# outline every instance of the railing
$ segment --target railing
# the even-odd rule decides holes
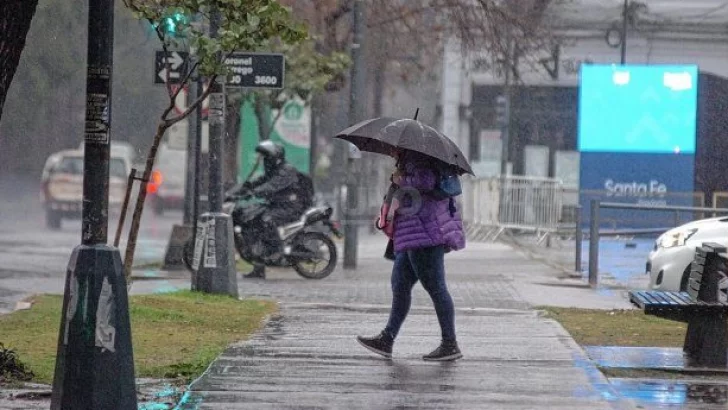
[[[562,213],[562,204],[563,186],[560,180],[548,178],[517,176],[463,179],[463,196],[461,201],[463,212],[463,218],[468,230],[468,234],[479,239],[495,240],[503,233],[509,230],[535,233],[540,243],[558,231]]]

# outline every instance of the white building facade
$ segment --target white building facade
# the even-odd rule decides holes
[[[622,25],[623,0],[573,0],[553,7],[548,11],[549,21],[555,21],[555,31],[563,40],[558,52],[558,61],[545,61],[547,68],[522,70],[520,84],[514,87],[516,96],[511,114],[519,124],[511,128],[509,148],[510,168],[517,174],[529,173],[541,176],[557,176],[569,180],[578,169],[578,161],[567,153],[576,149],[576,106],[578,99],[579,66],[585,63],[620,64],[620,32]],[[626,64],[696,64],[702,72],[728,78],[728,2],[720,0],[644,0],[640,3],[630,0],[635,23],[627,30]],[[451,136],[476,165],[477,172],[483,175],[494,175],[500,173],[500,131],[495,124],[494,96],[500,94],[503,81],[474,53],[463,54],[459,42],[452,40],[447,43],[444,56],[441,97],[441,126],[446,135]],[[546,155],[542,149],[525,148],[531,146],[544,146],[549,148]],[[544,58],[549,60],[549,53],[544,52]],[[561,158],[562,164],[555,163]]]

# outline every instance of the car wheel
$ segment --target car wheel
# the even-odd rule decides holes
[[[691,267],[690,263],[685,269],[682,276],[680,284],[680,291],[683,292],[687,291],[687,287],[690,274]]]
[[[48,210],[46,212],[46,226],[50,229],[55,230],[59,230],[61,227],[61,222],[62,218],[59,212]]]
[[[724,303],[728,301],[728,265],[722,257],[718,259],[717,273],[719,277],[718,284],[718,293],[717,300]]]

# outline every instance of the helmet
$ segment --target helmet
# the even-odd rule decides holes
[[[285,150],[283,146],[269,140],[267,140],[260,143],[256,146],[255,151],[263,157],[265,170],[268,171],[273,170],[285,162]]]

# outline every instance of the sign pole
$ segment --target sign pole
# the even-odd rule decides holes
[[[112,72],[114,0],[97,0],[89,2],[85,132],[84,139],[84,169],[82,227],[82,243],[73,250],[67,269],[51,402],[52,410],[137,409],[137,403],[127,289],[119,249],[107,245]]]
[[[194,236],[194,222],[196,218],[194,211],[194,186],[197,176],[197,171],[195,167],[196,155],[196,150],[195,131],[199,119],[197,115],[202,104],[199,104],[194,114],[188,116],[187,135],[185,147],[186,153],[184,198],[183,207],[183,219],[182,224],[174,224],[170,236],[166,249],[162,268],[165,270],[176,270],[185,268],[184,259],[185,246]],[[197,90],[196,86],[198,76],[196,75],[190,80],[188,91],[184,93],[184,105],[183,110],[187,108],[191,102],[197,99]]]
[[[225,118],[225,103],[224,84],[216,80],[208,86],[213,89],[209,95],[209,187],[208,194],[209,212],[201,215],[198,224],[206,227],[206,232],[202,243],[201,256],[196,262],[200,264],[197,274],[197,286],[198,290],[209,293],[227,294],[234,297],[238,297],[237,275],[234,257],[234,244],[232,216],[221,212],[224,198],[223,181],[223,141]],[[210,37],[216,37],[219,26],[219,11],[213,10],[210,23]]]
[[[351,70],[351,81],[349,107],[349,119],[350,125],[363,119],[365,107],[366,91],[365,93],[366,82],[365,78],[366,72],[364,64],[364,55],[362,48],[366,26],[364,19],[364,3],[360,0],[355,0],[352,12],[354,35],[351,51],[353,64]],[[347,269],[356,268],[357,262],[358,234],[359,225],[358,216],[353,214],[351,210],[360,208],[358,202],[364,200],[358,196],[360,188],[359,183],[359,159],[349,153],[347,164],[347,177],[344,235],[344,256],[343,267]]]

